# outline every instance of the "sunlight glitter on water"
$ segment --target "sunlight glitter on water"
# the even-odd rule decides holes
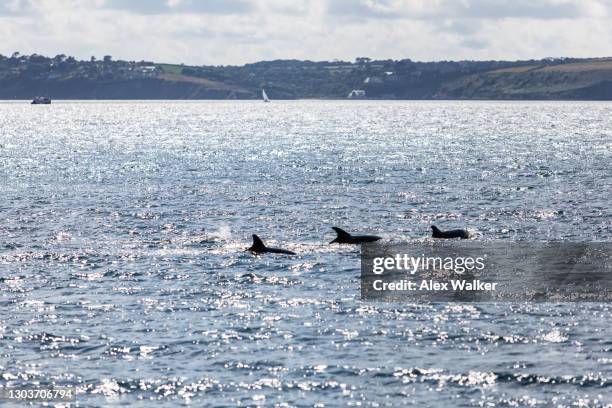
[[[266,106],[250,102],[62,102],[52,105],[53,114],[43,114],[18,104],[0,104],[0,161],[3,171],[0,234],[0,386],[34,383],[76,385],[82,405],[92,406],[205,404],[213,405],[432,405],[449,399],[461,406],[602,406],[611,400],[610,327],[611,308],[606,304],[380,304],[359,301],[359,249],[328,244],[335,236],[332,225],[398,242],[426,239],[431,223],[449,228],[470,227],[477,240],[610,240],[612,228],[610,212],[612,123],[612,105],[605,103],[495,103],[473,102],[287,101]],[[267,244],[293,250],[296,257],[254,256],[244,250],[251,245],[251,234],[258,234]]]

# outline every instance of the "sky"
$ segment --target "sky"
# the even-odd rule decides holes
[[[271,59],[353,60],[357,57],[380,59],[444,60],[537,59],[548,57],[595,57],[612,56],[612,0],[0,0],[0,54],[9,55],[16,51],[25,54],[37,53],[49,56],[64,54],[83,59],[111,55],[115,59],[140,60],[197,65],[235,65]]]

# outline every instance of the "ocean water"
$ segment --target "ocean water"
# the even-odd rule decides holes
[[[43,107],[15,101],[0,104],[0,387],[39,384],[77,386],[77,406],[314,406],[599,407],[612,405],[612,306],[606,303],[556,304],[375,303],[359,300],[359,248],[327,245],[335,237],[331,225],[400,242],[428,236],[431,223],[446,229],[468,226],[479,240],[525,240],[610,241],[612,237],[612,107],[611,103],[310,101],[236,102],[59,102]],[[254,256],[244,250],[255,232],[268,243],[298,252],[298,256]]]

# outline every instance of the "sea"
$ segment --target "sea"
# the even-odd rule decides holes
[[[367,101],[274,101],[265,104],[260,101],[55,101],[50,105],[30,105],[28,101],[0,101],[0,387],[76,387],[76,401],[48,403],[57,407],[248,406],[309,407],[612,407],[612,306],[608,303],[541,303],[373,302],[360,299],[360,247],[328,244],[335,236],[332,226],[402,242],[429,237],[431,224],[444,229],[469,228],[477,241],[612,241],[612,103],[603,102]],[[255,233],[269,245],[297,252],[296,256],[245,253]],[[20,407],[28,403],[3,400],[0,405]]]

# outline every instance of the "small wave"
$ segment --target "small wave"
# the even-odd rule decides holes
[[[495,372],[470,371],[466,373],[448,373],[440,368],[416,368],[396,368],[391,376],[401,379],[403,383],[424,382],[431,382],[441,386],[448,384],[464,387],[470,387],[480,385],[485,385],[490,386],[500,382],[507,383],[512,383],[522,386],[533,386],[534,384],[547,385],[574,385],[580,387],[599,387],[603,388],[612,386],[612,381],[604,377],[600,374],[590,373],[578,376],[567,375],[563,376],[549,376],[540,374]]]
[[[569,338],[561,333],[559,330],[554,330],[550,332],[539,337],[543,340],[547,342],[554,343],[559,343],[566,342]]]

